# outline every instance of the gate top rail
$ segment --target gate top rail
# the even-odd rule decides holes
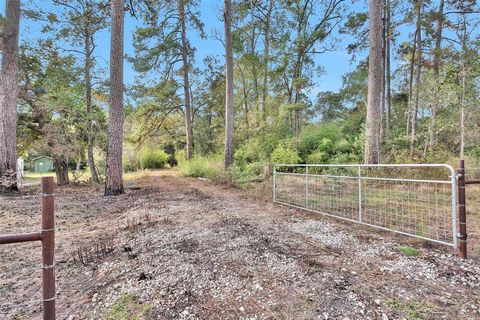
[[[366,168],[370,167],[374,168],[379,167],[421,167],[425,168],[432,167],[443,167],[449,169],[455,176],[455,169],[451,165],[447,164],[432,163],[426,164],[291,164],[275,163],[274,166],[281,167],[281,166],[290,167],[298,167],[296,166],[305,167],[366,167]]]
[[[281,172],[276,172],[276,169],[282,167],[298,167],[303,168],[301,167],[309,168],[307,167],[328,168],[392,168],[443,168],[447,169],[450,173],[447,179],[443,180],[446,182],[453,183],[453,180],[457,181],[457,175],[456,171],[452,165],[446,164],[433,163],[425,164],[284,164],[280,163],[280,164],[275,163],[273,166],[274,172],[279,173]],[[421,181],[442,182],[438,180],[421,179],[416,180]]]

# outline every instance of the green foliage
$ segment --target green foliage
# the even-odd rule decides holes
[[[333,120],[337,120],[343,118],[346,114],[346,109],[342,102],[342,98],[340,93],[336,93],[329,91],[324,92],[320,92],[317,96],[317,101],[315,105],[315,110],[318,114],[323,122],[328,122]]]
[[[220,156],[212,157],[194,156],[193,160],[187,160],[179,157],[178,167],[180,171],[183,176],[192,177],[203,177],[212,179],[217,177],[223,169],[223,164]]]
[[[251,176],[256,177],[263,175],[266,164],[262,162],[253,162],[255,163],[250,163],[247,165],[246,166],[244,171],[247,175]]]
[[[183,150],[176,155],[179,161],[178,168],[181,174],[186,177],[203,178],[207,178],[227,185],[240,187],[249,182],[263,180],[263,171],[266,163],[258,162],[249,163],[242,167],[235,165],[229,170],[225,171],[223,167],[223,155],[218,155],[210,157],[199,156],[197,155],[191,160],[186,160]]]
[[[237,164],[238,165],[245,166],[246,164],[258,161],[262,158],[263,152],[262,147],[260,143],[260,138],[254,138],[249,140],[238,148],[234,155],[234,158]]]
[[[237,166],[244,168],[247,164],[262,161],[268,161],[272,153],[279,143],[276,136],[269,134],[264,135],[255,137],[248,140],[237,148],[234,158]]]
[[[108,320],[134,320],[147,319],[151,310],[151,306],[146,304],[142,304],[138,302],[138,298],[132,294],[123,294],[117,301],[103,318],[103,319]]]
[[[415,257],[419,255],[420,253],[418,250],[409,246],[399,245],[395,247],[396,250],[400,252],[409,257]]]
[[[327,152],[317,150],[312,153],[308,155],[307,159],[307,163],[310,164],[323,164],[328,162],[329,156]]]
[[[354,132],[348,132],[343,126],[350,126],[351,122],[347,120],[330,123],[323,123],[306,127],[300,136],[299,148],[301,157],[304,162],[312,164],[333,163],[358,163],[361,159],[361,155],[363,147],[363,141],[358,141],[358,135]]]
[[[285,164],[296,164],[301,162],[301,159],[297,151],[290,147],[282,145],[278,145],[272,153],[271,157],[271,161],[272,163]]]
[[[169,155],[165,152],[166,151],[147,148],[141,152],[140,159],[141,168],[144,169],[160,169],[165,167],[168,161],[169,157]]]
[[[335,142],[342,139],[342,135],[340,130],[340,126],[336,123],[324,123],[317,125],[311,125],[303,129],[303,130],[300,136],[299,151],[302,159],[307,159],[309,154],[317,150],[322,151],[328,154],[332,152],[335,145],[334,141]]]

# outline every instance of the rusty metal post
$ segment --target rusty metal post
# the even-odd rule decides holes
[[[465,180],[465,169],[464,160],[462,159],[458,161],[458,199],[459,213],[458,248],[458,256],[462,258],[467,258],[467,244],[466,211]]]
[[[43,320],[54,320],[56,316],[55,305],[56,292],[55,287],[55,274],[54,251],[55,244],[54,239],[55,232],[54,227],[54,184],[53,177],[44,177],[41,179],[42,189],[42,232],[42,271],[43,293]]]

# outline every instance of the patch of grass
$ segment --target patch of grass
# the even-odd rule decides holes
[[[53,172],[41,173],[29,172],[25,172],[23,178],[27,180],[36,180],[41,178],[42,177],[50,176],[55,177],[55,173]]]
[[[123,174],[124,181],[127,182],[135,182],[138,180],[140,180],[146,178],[150,175],[151,175],[151,171],[149,170],[137,170],[139,171],[128,172]]]
[[[117,301],[103,318],[105,320],[135,320],[146,319],[150,313],[151,309],[151,305],[142,304],[138,302],[138,298],[132,294],[123,294]]]
[[[396,250],[400,252],[409,257],[415,257],[420,255],[420,252],[416,249],[409,246],[399,245],[395,247]]]
[[[70,170],[69,172],[69,176],[70,182],[85,182],[89,180],[90,178],[90,174],[88,170],[83,170],[78,172]],[[43,177],[51,177],[49,176],[56,178],[56,176],[55,172],[40,173],[30,172],[25,172],[23,178],[25,180],[39,180]]]
[[[415,300],[409,301],[404,301],[397,299],[387,300],[385,304],[404,315],[405,319],[414,320],[421,320],[425,319],[425,314],[428,310],[428,307],[425,302]]]

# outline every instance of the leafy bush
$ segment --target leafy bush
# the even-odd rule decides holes
[[[160,169],[165,167],[169,158],[169,155],[164,151],[162,150],[146,149],[141,153],[140,158],[140,162],[142,169]]]
[[[299,152],[302,159],[307,160],[309,154],[321,148],[321,150],[330,154],[334,151],[335,142],[343,140],[341,129],[341,124],[337,123],[323,123],[325,124],[314,125],[308,126],[302,130],[300,135]]]
[[[248,175],[256,177],[260,176],[264,174],[264,169],[266,164],[261,162],[253,162],[255,163],[250,163],[245,167],[244,172],[246,172]]]
[[[260,140],[257,138],[251,139],[246,142],[237,149],[234,155],[235,163],[243,167],[249,163],[255,162],[260,160],[263,152],[261,147]]]
[[[192,177],[198,177],[213,178],[217,177],[222,170],[223,165],[221,159],[218,157],[209,158],[200,156],[194,156],[193,160],[179,159],[178,168],[183,176]]]
[[[347,164],[360,163],[362,162],[362,158],[357,154],[353,153],[339,153],[330,159],[330,163],[335,164]]]
[[[308,155],[307,162],[309,164],[324,164],[328,162],[329,155],[326,152],[318,150]]]
[[[282,146],[284,145],[279,145],[272,153],[271,158],[271,162],[275,163],[296,164],[300,162],[301,160],[300,156],[299,156],[297,151],[290,147]]]

